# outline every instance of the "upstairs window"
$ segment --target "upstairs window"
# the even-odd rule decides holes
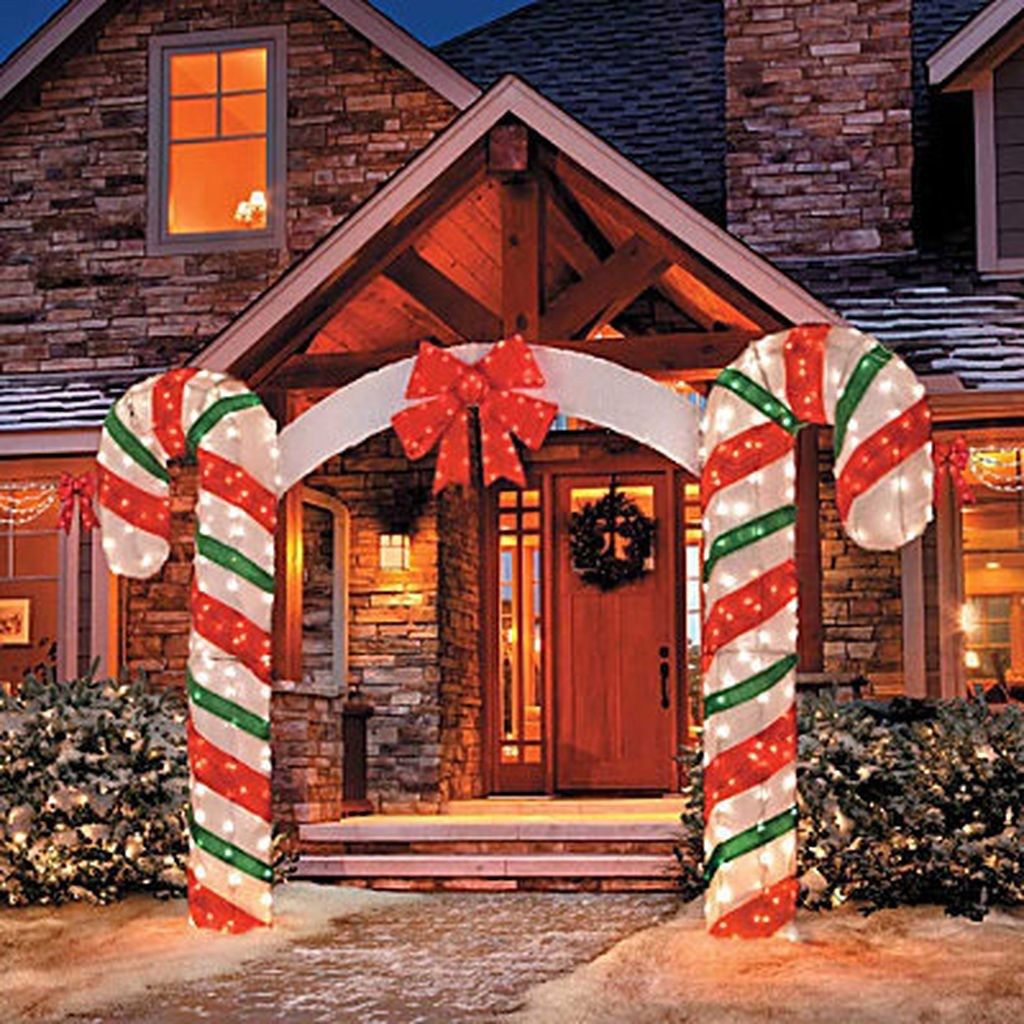
[[[183,252],[281,246],[284,228],[285,40],[284,30],[246,30],[228,33],[194,33],[153,39],[150,54],[150,177],[149,242],[151,251]]]

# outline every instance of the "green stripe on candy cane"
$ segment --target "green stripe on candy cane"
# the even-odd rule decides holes
[[[272,595],[275,591],[274,577],[236,549],[197,529],[195,536],[197,553],[225,569],[243,578],[265,592]]]
[[[775,422],[795,437],[804,424],[789,408],[766,389],[741,372],[732,368],[726,368],[718,376],[712,386],[721,386],[731,391],[750,405]]]
[[[160,461],[125,425],[117,415],[117,408],[115,404],[110,410],[104,422],[104,430],[125,454],[145,471],[167,485],[171,480],[170,474]]]
[[[273,871],[270,865],[259,860],[233,844],[219,837],[198,823],[191,809],[188,814],[189,829],[196,846],[227,864],[243,872],[260,881],[270,883],[273,879]]]
[[[707,860],[705,871],[705,880],[710,881],[722,865],[747,854],[771,842],[797,827],[798,809],[794,806],[781,813],[742,832],[726,840],[718,845]]]
[[[704,702],[704,710],[705,718],[709,718],[716,713],[725,711],[753,699],[770,690],[795,668],[798,662],[797,655],[788,655],[765,669],[737,684],[707,696]]]
[[[862,356],[846,384],[836,404],[834,435],[834,450],[837,459],[842,450],[851,417],[878,374],[893,358],[892,353],[880,345],[876,346]]]
[[[257,395],[247,392],[220,399],[203,412],[190,427],[186,436],[186,446],[189,453],[194,457],[202,439],[223,419],[232,413],[262,405],[261,400]]]
[[[720,534],[710,546],[703,569],[703,578],[705,583],[709,581],[713,570],[718,561],[776,532],[794,524],[796,520],[796,505],[786,505],[766,513]]]
[[[271,733],[269,721],[234,702],[221,696],[197,682],[191,672],[186,672],[188,694],[193,703],[256,738],[265,741],[269,741]]]

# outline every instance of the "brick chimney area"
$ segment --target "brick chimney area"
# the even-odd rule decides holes
[[[774,258],[901,252],[912,248],[911,219],[912,130],[911,121],[911,0],[812,0],[725,0],[728,221],[730,229],[759,251]]]

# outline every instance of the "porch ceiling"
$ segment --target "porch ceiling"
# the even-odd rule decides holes
[[[463,186],[449,193],[436,188],[422,201],[435,212],[396,236],[387,251],[368,253],[350,269],[351,286],[297,335],[287,362],[279,363],[263,381],[276,386],[340,385],[371,368],[412,352],[422,339],[448,346],[471,340],[493,340],[518,331],[537,342],[586,350],[655,373],[671,373],[726,364],[752,338],[783,323],[779,318],[743,292],[721,269],[709,266],[590,175],[519,125],[519,149],[512,155],[498,153],[492,137],[465,155],[451,174]]]

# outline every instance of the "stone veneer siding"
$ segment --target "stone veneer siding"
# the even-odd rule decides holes
[[[784,257],[902,251],[912,248],[911,0],[725,0],[726,49],[727,203],[729,228],[764,254]]]
[[[455,109],[314,0],[130,0],[117,4],[73,51],[20,91],[0,114],[0,372],[75,372],[177,364],[208,342],[289,266],[418,152],[455,116]],[[148,42],[153,35],[265,25],[288,25],[287,240],[286,248],[198,255],[146,256],[148,138]]]
[[[903,692],[901,561],[899,553],[867,551],[850,539],[843,530],[835,503],[835,484],[832,452],[823,446],[820,455],[820,518],[822,561],[822,612],[825,672],[840,674],[860,673],[870,679],[874,696],[892,696]]]

